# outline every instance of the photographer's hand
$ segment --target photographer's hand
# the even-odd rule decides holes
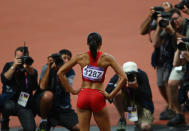
[[[180,51],[180,57],[181,55],[184,59],[185,57],[185,60],[189,62],[189,54],[188,50],[182,50],[184,51]],[[183,38],[177,38],[177,45],[181,43],[181,42],[185,42],[181,39]]]
[[[12,66],[10,67],[8,71],[4,73],[5,78],[9,80],[11,80],[12,77],[17,67],[17,66],[22,64],[21,59],[17,58],[14,58],[14,62]]]
[[[171,35],[174,36],[172,35],[176,35],[176,33],[173,27],[172,26],[170,20],[169,23],[165,28],[166,32],[167,32]]]
[[[189,15],[189,10],[186,5],[184,5],[184,9],[182,9],[182,12],[188,15]]]
[[[14,62],[12,66],[14,68],[15,68],[20,65],[22,64],[22,60],[19,58],[14,58]]]
[[[150,11],[149,17],[152,17],[155,12],[154,7],[152,7],[151,6]]]
[[[164,18],[162,18],[161,14],[158,14],[157,17],[157,23],[158,23]],[[156,25],[160,27],[159,24]]]
[[[54,65],[53,64],[54,63],[54,61],[52,57],[48,57],[48,61],[47,61],[47,64],[50,70],[51,68],[53,68]],[[52,65],[53,65],[53,66]]]
[[[182,42],[183,42],[182,38],[177,38],[177,45]]]

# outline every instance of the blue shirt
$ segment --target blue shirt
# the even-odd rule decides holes
[[[55,74],[58,72],[52,69],[50,70],[49,83],[49,87],[54,89],[52,89],[52,90],[54,94],[54,102],[55,106],[60,108],[65,109],[71,108],[70,95],[70,93],[66,92],[64,87],[62,87],[62,85],[59,80],[57,75]],[[70,85],[72,86],[74,77],[75,77],[75,72],[72,68],[71,70],[69,70],[66,74],[67,79]],[[41,80],[45,73],[45,71],[47,68],[47,64],[45,64],[42,69],[40,76],[40,78]],[[55,82],[52,82],[53,81]],[[53,83],[55,84],[52,84]]]

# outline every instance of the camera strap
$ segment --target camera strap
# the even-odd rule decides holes
[[[22,91],[21,90],[20,95],[18,99],[17,103],[23,107],[26,107],[27,104],[29,99],[30,95],[29,93]],[[24,72],[25,76],[25,80],[26,88],[28,88],[28,83],[27,72]]]
[[[27,72],[25,72],[25,83],[27,89],[28,87],[28,83]]]

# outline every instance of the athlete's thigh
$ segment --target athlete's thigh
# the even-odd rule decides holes
[[[110,131],[110,121],[108,112],[107,107],[104,107],[103,109],[97,112],[93,112],[94,118],[97,124],[100,129],[100,131]]]
[[[77,113],[79,121],[79,126],[81,131],[89,131],[90,129],[90,121],[92,114],[92,112],[90,110],[82,109],[77,108]]]

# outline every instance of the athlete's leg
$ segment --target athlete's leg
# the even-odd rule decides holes
[[[110,131],[111,127],[110,126],[109,114],[108,113],[107,107],[104,107],[103,109],[97,112],[93,112],[94,118],[97,124],[100,129],[100,131]]]
[[[79,121],[79,125],[80,131],[89,131],[90,129],[90,123],[92,112],[89,110],[81,109],[77,108],[77,113]]]

